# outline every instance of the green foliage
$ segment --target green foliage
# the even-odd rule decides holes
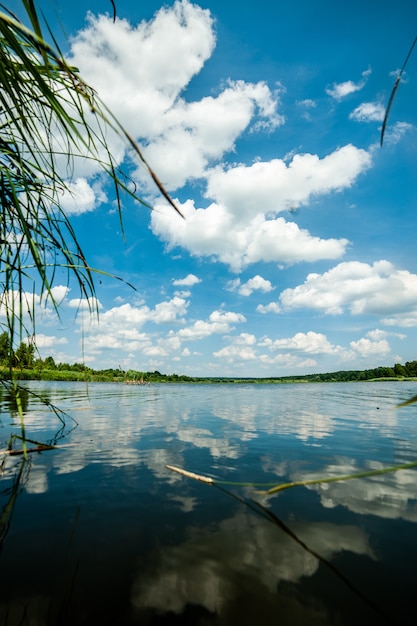
[[[301,382],[347,382],[377,380],[395,380],[407,378],[417,378],[417,360],[400,364],[396,364],[392,367],[384,366],[367,370],[345,370],[328,373],[321,373],[293,376],[258,378],[193,377],[185,375],[179,375],[175,373],[167,375],[156,371],[151,372],[139,371],[131,369],[125,372],[120,369],[112,368],[101,370],[95,370],[82,363],[56,363],[52,356],[47,356],[44,360],[35,358],[35,349],[32,343],[21,342],[17,350],[13,353],[8,333],[4,332],[0,336],[0,367],[5,368],[15,367],[20,371],[15,375],[19,378],[49,380],[84,380],[113,382],[178,383],[225,384],[242,383],[265,384]],[[0,374],[2,378],[9,378],[4,370]]]
[[[20,10],[24,17],[22,22],[4,6],[0,16],[0,306],[6,318],[6,327],[13,342],[35,336],[35,305],[40,298],[41,305],[50,302],[59,316],[59,304],[53,290],[58,266],[67,272],[67,284],[74,281],[93,314],[98,313],[93,274],[101,271],[91,268],[80,247],[70,221],[61,206],[61,197],[71,195],[71,175],[78,161],[92,161],[97,169],[102,171],[113,185],[121,224],[121,195],[124,191],[144,205],[148,206],[137,194],[127,175],[117,168],[107,142],[109,131],[116,133],[145,167],[160,191],[172,206],[179,212],[154,173],[149,167],[136,143],[101,101],[91,87],[84,82],[77,69],[67,64],[48,25],[44,25],[34,0],[21,0]]]
[[[43,363],[43,366],[45,369],[54,370],[56,369],[56,365],[54,360],[52,356],[47,356]]]
[[[34,364],[34,355],[35,349],[33,344],[29,344],[22,341],[14,354],[13,365],[21,369],[31,369]]]
[[[12,348],[9,333],[3,332],[0,336],[0,364],[3,366],[9,366],[11,362]]]
[[[404,365],[397,364],[393,367],[382,366],[374,369],[364,370],[353,370],[292,376],[258,378],[252,377],[241,378],[213,377],[192,377],[175,373],[166,375],[156,371],[150,372],[138,371],[131,369],[125,372],[115,368],[100,370],[95,370],[79,363],[70,364],[66,363],[56,363],[52,357],[46,357],[44,361],[40,359],[32,361],[32,366],[28,366],[24,359],[29,347],[24,342],[22,349],[23,354],[20,358],[25,365],[20,367],[16,374],[18,378],[46,380],[75,380],[102,382],[160,383],[188,383],[211,384],[269,384],[300,383],[351,382],[356,382],[378,380],[399,380],[417,378],[417,361],[408,362]]]

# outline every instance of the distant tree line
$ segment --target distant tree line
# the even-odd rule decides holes
[[[311,382],[348,382],[369,380],[391,378],[410,378],[417,377],[417,360],[408,362],[404,365],[397,363],[392,367],[386,366],[381,366],[376,368],[364,370],[346,370],[328,373],[320,373],[293,377],[295,376],[282,377],[282,380],[307,380]]]
[[[120,368],[109,368],[101,370],[95,370],[82,363],[56,363],[52,356],[48,356],[44,359],[37,357],[34,344],[22,341],[15,350],[11,344],[10,337],[6,331],[0,334],[0,365],[3,370],[12,369],[31,373],[30,378],[69,379],[77,380],[83,377],[91,379],[126,381],[137,383],[160,382],[200,382],[221,383],[252,382],[256,383],[293,382],[349,382],[382,379],[417,378],[417,360],[408,362],[404,365],[397,363],[391,367],[383,366],[372,369],[362,370],[344,370],[335,372],[275,377],[194,377],[175,374],[163,374],[158,371],[151,372],[137,371],[132,369],[125,371]],[[72,373],[73,377],[68,377],[64,373]],[[46,376],[39,376],[42,372]]]

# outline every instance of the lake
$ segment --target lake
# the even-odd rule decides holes
[[[21,456],[1,455],[0,572],[0,623],[5,626],[81,625],[144,626],[167,625],[220,626],[395,624],[411,624],[415,612],[417,547],[417,469],[412,467],[381,474],[378,470],[417,461],[417,404],[396,408],[397,404],[417,394],[417,382],[237,385],[164,384],[142,385],[25,382],[29,394],[22,394],[27,439],[57,443],[60,448]],[[21,433],[14,400],[3,389],[0,395],[0,448],[5,451],[11,435]],[[375,472],[365,477],[289,488],[269,495],[264,493],[276,484],[350,475],[363,472]],[[169,470],[167,464],[214,479],[214,484],[206,484]],[[50,408],[53,404],[67,414],[57,416]],[[13,448],[22,448],[17,439]]]

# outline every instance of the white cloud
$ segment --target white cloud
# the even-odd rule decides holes
[[[354,315],[362,314],[383,315],[403,315],[408,318],[417,314],[417,276],[405,270],[398,270],[388,261],[382,260],[376,262],[372,265],[355,261],[351,262],[341,263],[322,275],[313,273],[308,275],[304,284],[283,291],[280,296],[279,301],[280,310],[300,308],[308,308],[321,311],[328,314],[341,314],[344,310],[348,310]]]
[[[309,122],[313,121],[312,120],[312,116],[310,112],[310,110],[316,108],[317,106],[316,102],[314,100],[310,99],[306,99],[301,101],[296,101],[297,106],[298,106],[302,108],[301,117]]]
[[[236,279],[228,282],[226,288],[230,291],[237,291],[241,295],[246,296],[250,296],[256,289],[265,293],[272,291],[274,288],[269,280],[265,279],[259,275],[256,275],[245,283],[241,284],[240,279]]]
[[[251,346],[256,344],[256,339],[255,335],[248,333],[240,333],[240,335],[235,338],[235,344],[238,345]]]
[[[388,125],[386,129],[384,139],[384,143],[388,145],[393,145],[399,142],[403,138],[405,134],[415,130],[416,127],[406,122],[398,122],[392,125]]]
[[[214,25],[210,12],[185,0],[175,2],[173,6],[161,8],[149,22],[144,21],[134,26],[124,19],[117,19],[115,23],[107,16],[89,14],[87,26],[75,35],[70,42],[69,63],[78,67],[84,80],[95,89],[98,95],[127,130],[133,139],[151,146],[153,142],[158,143],[164,136],[175,142],[177,138],[175,124],[179,133],[185,124],[183,116],[190,113],[186,106],[181,106],[179,95],[211,56],[215,45]],[[109,130],[106,137],[114,166],[120,165],[126,156],[126,144]],[[78,159],[74,164],[74,177],[93,176],[100,170],[96,162]],[[80,201],[75,209],[76,213],[91,209],[94,202],[86,187],[82,189],[78,182]],[[151,161],[166,185],[162,158],[160,163]],[[178,105],[178,109],[182,114],[177,121],[169,119]],[[145,177],[146,185],[151,185],[150,178],[141,171],[139,177]],[[182,146],[178,146],[176,156],[183,153]],[[179,177],[183,176],[183,169],[179,168]],[[90,119],[93,128],[95,123],[92,115]],[[162,150],[167,147],[162,139]],[[172,144],[168,142],[170,152]],[[101,194],[98,188],[94,192]]]
[[[211,55],[215,44],[212,19],[209,12],[185,0],[175,2],[173,6],[161,8],[152,20],[134,26],[124,19],[117,19],[115,23],[108,17],[102,15],[95,17],[90,14],[87,26],[74,37],[71,43],[71,61],[76,64],[85,80],[95,88],[100,96],[123,123],[127,124],[134,136],[147,136],[160,133],[162,116],[172,105],[177,97],[193,76],[197,74]]]
[[[99,322],[92,320],[87,333],[85,328],[85,343],[91,353],[95,353],[104,348],[110,349],[117,348],[125,351],[150,349],[152,344],[151,337],[139,331],[146,323],[163,324],[175,324],[182,323],[188,307],[189,302],[175,295],[172,299],[159,303],[152,309],[146,305],[135,306],[129,303],[114,307],[100,314]]]
[[[207,96],[198,101],[188,102],[179,96],[210,57],[215,47],[214,23],[209,11],[185,0],[177,0],[172,7],[161,8],[152,20],[135,26],[119,18],[114,24],[109,17],[90,15],[87,26],[72,39],[70,62],[78,67],[84,79],[95,88],[101,98],[135,139],[146,145],[141,148],[167,189],[172,190],[183,186],[187,180],[203,176],[208,164],[234,148],[237,137],[252,124],[253,130],[272,130],[284,122],[283,118],[277,111],[279,100],[279,90],[272,92],[264,82],[253,84],[242,81],[229,81],[216,96]],[[124,150],[119,140],[109,134],[110,149],[118,164],[124,159]],[[149,189],[155,190],[146,172],[139,168],[135,175]]]
[[[239,272],[245,267],[259,261],[292,263],[322,259],[335,259],[343,255],[349,242],[345,239],[322,239],[310,235],[308,231],[300,229],[294,222],[288,222],[282,217],[270,221],[261,215],[244,224],[233,224],[232,216],[228,214],[223,207],[213,204],[206,209],[195,209],[193,201],[188,201],[180,207],[186,218],[180,222],[172,211],[161,206],[159,211],[152,213],[152,228],[154,233],[167,242],[168,250],[177,245],[183,247],[196,257],[208,256],[228,265],[232,271]]]
[[[213,355],[215,358],[224,359],[231,363],[235,362],[236,360],[240,361],[244,361],[255,360],[258,358],[255,350],[249,346],[231,345],[223,348],[219,350],[214,352]]]
[[[332,87],[326,88],[326,93],[334,99],[339,101],[345,97],[350,94],[361,90],[366,84],[368,78],[371,73],[371,69],[362,72],[362,80],[355,82],[351,80],[339,83],[333,83]]]
[[[182,187],[187,180],[204,176],[207,166],[211,160],[220,158],[226,152],[230,152],[234,147],[235,141],[250,124],[257,112],[267,127],[274,128],[283,122],[283,118],[277,114],[278,96],[274,96],[265,83],[249,84],[242,81],[229,82],[227,86],[217,97],[206,97],[197,102],[187,103],[180,98],[164,116],[163,122],[164,126],[159,136],[152,138],[145,151],[146,158],[152,163],[157,164],[158,176],[170,190]]]
[[[378,355],[387,355],[390,351],[390,347],[388,341],[384,339],[377,341],[373,341],[367,338],[361,338],[360,340],[351,342],[350,345],[353,350],[361,356],[365,357],[369,356]]]
[[[267,305],[258,305],[256,309],[259,312],[263,314],[272,313],[279,313],[281,312],[281,308],[278,302],[272,302]]]
[[[394,332],[388,332],[384,330],[378,328],[367,332],[367,337],[374,341],[379,341],[388,337],[391,336],[401,339],[405,339],[406,335],[402,333]]]
[[[295,103],[299,106],[302,106],[308,108],[316,108],[317,105],[315,101],[311,99],[303,99],[305,100],[298,101]]]
[[[316,196],[342,190],[351,186],[359,174],[370,166],[372,156],[367,152],[349,144],[322,158],[310,154],[296,155],[288,165],[283,160],[275,159],[269,162],[257,162],[250,166],[239,165],[226,170],[218,167],[209,174],[207,196],[216,200],[205,209],[197,208],[191,200],[179,205],[186,219],[181,222],[173,212],[161,206],[153,212],[151,226],[154,233],[167,243],[168,247],[182,246],[195,256],[210,256],[230,266],[234,272],[258,261],[291,263],[324,259],[335,259],[343,255],[349,242],[345,239],[321,239],[298,227],[296,223],[287,221],[282,217],[275,218],[276,213],[308,203]]]
[[[406,314],[408,313],[403,314],[399,313],[395,317],[385,318],[381,319],[381,323],[387,326],[395,326],[405,328],[409,328],[417,326],[417,310],[412,314]]]
[[[185,315],[189,304],[190,303],[178,296],[174,296],[170,301],[160,303],[156,305],[151,318],[154,322],[158,324],[177,321],[180,318]]]
[[[258,359],[258,355],[256,349],[256,337],[252,334],[246,333],[242,333],[238,336],[233,338],[231,344],[213,353],[213,357],[227,360],[230,364],[236,361],[248,361]]]
[[[332,354],[340,352],[341,348],[333,345],[329,342],[325,335],[311,331],[305,333],[300,332],[289,338],[279,339],[273,341],[268,338],[264,338],[261,344],[273,351],[290,351],[301,352],[307,354]]]
[[[89,298],[80,298],[70,299],[67,303],[68,307],[71,308],[82,311],[90,311],[94,312],[102,308],[100,301],[94,297]]]
[[[172,281],[174,286],[186,286],[190,287],[201,282],[202,281],[198,277],[193,274],[188,274],[185,278],[181,279],[177,279]]]
[[[90,359],[101,363],[110,359],[113,352],[117,355],[118,360],[125,368],[136,367],[146,359],[147,367],[152,368],[151,359],[154,359],[154,367],[162,367],[165,358],[191,357],[190,349],[182,347],[184,342],[199,341],[216,334],[225,334],[232,333],[237,325],[247,321],[242,314],[229,311],[219,310],[213,311],[206,320],[198,320],[186,326],[184,317],[190,303],[176,295],[170,300],[158,303],[152,308],[144,304],[136,306],[126,302],[101,313],[99,320],[93,319],[87,328],[83,326],[83,349]],[[183,325],[178,331],[172,328],[179,324]],[[168,325],[168,330],[164,328],[157,328],[162,325]],[[157,363],[155,359],[163,360]]]
[[[230,81],[214,96],[208,96],[198,101],[186,102],[181,96],[189,82],[202,68],[213,52],[215,44],[214,22],[209,12],[184,0],[159,10],[151,21],[134,26],[123,20],[112,21],[104,16],[90,17],[86,26],[71,42],[71,60],[134,137],[145,144],[144,153],[166,188],[172,191],[194,178],[207,178],[207,198],[215,200],[205,209],[196,208],[191,200],[183,205],[188,218],[181,224],[172,211],[167,215],[162,209],[152,212],[152,230],[170,247],[180,245],[196,256],[208,256],[229,265],[234,272],[259,261],[287,263],[341,258],[348,244],[346,239],[323,239],[299,228],[297,224],[275,217],[279,212],[310,203],[314,197],[350,187],[371,162],[370,154],[353,146],[345,146],[322,158],[309,154],[295,155],[288,165],[282,160],[224,169],[220,167],[208,169],[227,152],[233,150],[236,140],[245,130],[274,129],[285,121],[278,111],[280,88],[273,92],[264,82],[248,83],[240,80]],[[80,177],[75,183],[78,201],[72,211],[92,210],[99,201],[98,192]],[[124,157],[124,148],[115,139],[113,152],[118,164]],[[135,174],[148,185],[150,181],[142,170]],[[311,108],[314,102],[303,101],[303,107]]]
[[[67,190],[58,199],[60,206],[67,215],[78,215],[82,213],[93,211],[98,205],[107,200],[107,198],[98,185],[91,186],[86,179],[81,177],[72,182],[71,181],[67,182]]]
[[[179,330],[177,334],[181,340],[193,341],[205,338],[213,334],[224,334],[229,332],[234,329],[234,324],[246,322],[245,316],[239,313],[219,311],[215,311],[210,314],[208,321],[199,320],[190,326]]]
[[[315,367],[317,363],[313,358],[307,358],[303,355],[336,355],[344,356],[343,348],[331,344],[323,334],[310,331],[306,333],[297,333],[292,337],[274,340],[268,337],[264,337],[258,342],[254,334],[242,333],[238,336],[228,338],[228,345],[213,353],[214,358],[223,359],[229,363],[235,364],[238,362],[255,360],[264,366],[279,366],[289,368],[300,368]]]
[[[35,337],[35,341],[37,348],[41,349],[44,348],[49,348],[58,345],[68,344],[68,339],[65,337],[48,336],[41,333],[37,333]]]
[[[384,118],[385,114],[385,107],[381,103],[373,102],[364,102],[357,107],[350,113],[349,118],[361,122],[369,122],[373,121],[382,122]]]
[[[70,290],[67,286],[57,285],[50,289],[50,294],[45,292],[42,296],[35,293],[16,290],[4,291],[0,295],[0,319],[8,317],[12,311],[17,315],[21,316],[22,323],[30,329],[33,325],[33,319],[42,320],[55,319],[56,313],[53,302],[59,308],[64,302],[66,297]]]
[[[207,197],[215,200],[219,205],[224,206],[236,221],[246,221],[258,215],[275,215],[280,212],[308,204],[314,196],[324,195],[351,187],[360,173],[367,169],[371,163],[371,157],[369,153],[352,145],[348,144],[321,158],[314,154],[296,154],[288,164],[283,159],[274,159],[268,162],[259,161],[249,166],[241,165],[227,169],[215,168],[208,177]]]

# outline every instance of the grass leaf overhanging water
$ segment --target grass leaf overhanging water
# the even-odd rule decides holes
[[[20,8],[12,11],[2,4],[0,8],[0,194],[1,215],[0,224],[0,304],[4,320],[0,325],[9,335],[9,368],[6,376],[0,371],[1,378],[18,379],[12,363],[22,346],[32,358],[36,348],[36,310],[38,305],[49,305],[59,320],[61,304],[54,291],[58,278],[58,269],[65,272],[64,282],[68,288],[75,282],[80,295],[80,301],[85,303],[90,314],[98,318],[99,308],[94,279],[97,273],[125,282],[134,289],[133,285],[119,276],[110,274],[92,266],[85,257],[72,224],[64,208],[64,197],[75,198],[71,185],[77,163],[88,162],[113,185],[120,227],[124,237],[122,213],[123,193],[151,210],[152,206],[142,198],[128,173],[122,170],[111,151],[109,136],[115,134],[134,157],[143,166],[161,194],[178,215],[183,216],[146,160],[138,144],[91,87],[84,81],[77,68],[69,65],[47,20],[34,0],[22,0]],[[23,453],[26,454],[24,413],[20,399],[20,389],[16,386],[14,396],[21,427]],[[111,0],[114,20],[116,15],[116,4]]]
[[[395,621],[381,609],[379,605],[371,599],[338,568],[328,559],[312,548],[303,540],[273,512],[254,499],[248,499],[225,488],[225,486],[240,486],[251,487],[268,486],[270,483],[252,483],[217,480],[211,477],[199,474],[174,466],[166,465],[167,469],[185,477],[214,486],[229,497],[236,500],[264,519],[276,526],[304,550],[316,559],[329,570],[355,595],[371,609],[384,623],[395,626]],[[412,463],[393,467],[378,471],[356,473],[348,476],[327,478],[308,481],[298,481],[281,485],[259,493],[270,495],[278,491],[298,486],[353,479],[377,474],[390,472],[417,467],[417,461]]]
[[[264,491],[258,491],[263,495],[272,495],[281,491],[297,487],[331,483],[334,482],[340,482],[386,474],[409,469],[417,468],[417,460],[413,462],[392,466],[376,470],[366,470],[346,475],[315,478],[295,481],[279,484],[270,482],[266,483],[228,481],[217,479],[166,464],[166,468],[183,476],[189,478],[208,484],[217,485],[223,485],[239,487],[268,488]]]

